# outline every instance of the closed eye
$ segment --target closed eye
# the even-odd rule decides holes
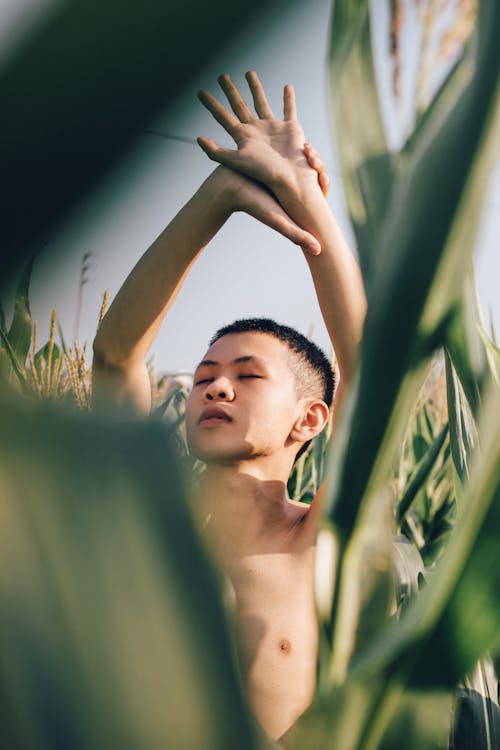
[[[263,376],[261,376],[253,374],[250,374],[246,375],[241,375],[240,374],[239,379],[250,379],[248,378],[262,379]]]
[[[207,378],[203,379],[195,381],[194,385],[206,384],[207,383],[213,382],[213,378]]]

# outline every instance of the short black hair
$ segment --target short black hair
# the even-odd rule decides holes
[[[305,396],[309,395],[324,401],[330,409],[332,403],[336,385],[335,375],[330,362],[324,353],[317,345],[295,329],[289,326],[280,324],[270,318],[247,318],[237,320],[218,329],[210,341],[210,346],[225,335],[249,332],[258,332],[273,336],[287,345],[288,349],[295,355],[291,360],[292,370],[296,378],[299,391]],[[303,454],[309,445],[310,441],[303,445],[297,454],[296,458]]]

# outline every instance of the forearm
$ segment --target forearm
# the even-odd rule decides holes
[[[190,268],[201,251],[229,217],[230,211],[226,186],[218,168],[203,184],[197,192],[153,243],[138,262],[122,286],[100,326],[94,342],[94,352],[97,359],[114,368],[128,366],[137,361],[143,361],[155,338],[166,314],[174,300]]]
[[[350,380],[355,364],[366,312],[366,297],[360,269],[326,200],[318,186],[315,173],[310,170],[311,175],[303,175],[293,183],[281,183],[274,186],[278,199],[292,219],[304,229],[314,235],[321,245],[321,252],[318,256],[305,255],[310,269],[323,317],[336,354],[341,376],[345,384]]]

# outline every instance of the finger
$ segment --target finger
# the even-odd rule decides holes
[[[288,120],[297,121],[297,114],[296,105],[294,87],[289,84],[284,87],[284,120]]]
[[[200,101],[210,112],[217,121],[228,133],[234,137],[235,131],[240,123],[239,122],[213,95],[206,91],[198,91],[198,97]]]
[[[304,155],[305,155],[309,165],[318,172],[325,171],[325,166],[323,161],[322,161],[318,151],[317,151],[311,147],[309,148],[304,148]]]
[[[325,197],[328,195],[330,186],[330,181],[325,171],[323,171],[318,174],[318,182],[321,189]]]
[[[224,74],[218,77],[218,81],[227,98],[232,109],[235,114],[241,122],[250,122],[255,118],[245,102],[236,86],[228,74]]]
[[[258,194],[252,194],[248,197],[242,210],[278,232],[295,244],[301,247],[304,251],[314,255],[319,255],[321,251],[321,246],[314,236],[297,225],[288,215],[271,194],[264,194],[259,188]]]
[[[309,143],[305,143],[303,148],[305,156],[309,159],[315,158],[321,161],[321,156],[318,150],[315,148]]]
[[[254,216],[281,234],[295,244],[299,246],[306,252],[312,255],[319,255],[321,252],[321,247],[313,235],[303,230],[291,220],[281,208],[276,204],[275,210],[263,212],[262,216],[258,216],[259,210],[255,211]]]
[[[253,71],[248,71],[245,76],[252,94],[255,110],[259,117],[263,119],[273,119],[274,116],[268,102],[258,75]]]
[[[221,147],[212,140],[204,137],[198,137],[197,140],[198,144],[202,149],[212,160],[229,167],[235,169],[237,164],[238,150],[226,149]]]

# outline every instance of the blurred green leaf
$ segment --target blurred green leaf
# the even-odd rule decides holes
[[[376,269],[380,263],[380,226],[389,204],[393,174],[392,156],[388,153],[378,100],[371,49],[369,7],[367,1],[337,0],[334,4],[329,64],[330,68],[330,86],[333,96],[331,100],[333,120],[337,125],[335,131],[338,142],[338,153],[342,169],[343,185],[356,236],[358,253],[366,285],[369,289]],[[360,112],[369,112],[370,116],[359,117]]]
[[[328,520],[337,534],[339,557],[329,625],[331,641],[330,682],[323,681],[324,712],[330,706],[329,730],[343,748],[378,748],[409,684],[427,688],[447,691],[493,642],[500,615],[493,593],[497,576],[483,584],[476,578],[476,597],[490,597],[488,625],[476,626],[474,645],[464,650],[465,620],[479,608],[455,603],[456,592],[481,558],[484,539],[499,532],[492,501],[500,485],[490,455],[494,449],[489,429],[485,429],[488,457],[471,475],[473,482],[464,488],[464,514],[428,586],[397,623],[386,628],[381,617],[367,641],[357,643],[355,633],[363,629],[365,618],[378,617],[371,603],[362,608],[366,553],[372,548],[371,566],[383,574],[388,548],[387,512],[391,499],[386,486],[432,352],[444,343],[456,312],[480,217],[480,208],[497,152],[499,72],[496,63],[496,40],[500,30],[500,6],[490,2],[481,3],[477,32],[465,49],[463,58],[442,90],[428,122],[400,154],[387,155],[377,111],[365,126],[365,110],[376,94],[369,41],[368,2],[334,3],[331,73],[332,107],[338,125],[340,157],[348,202],[367,281],[368,309],[357,373],[345,403],[337,433],[327,507]],[[437,546],[452,526],[449,515],[454,502],[443,470],[431,487],[421,485],[421,499]],[[420,433],[413,445],[418,459],[433,441],[432,427],[424,411],[420,419]],[[380,210],[363,193],[365,173],[371,178],[372,196],[380,192]],[[416,734],[434,736],[433,720]],[[348,699],[356,704],[356,715],[346,707]],[[372,165],[387,164],[383,176]],[[491,562],[495,559],[490,544],[486,544]],[[365,260],[374,251],[377,261]]]
[[[471,269],[464,280],[464,294],[451,319],[446,333],[446,349],[459,378],[473,415],[477,415],[480,405],[480,395],[490,375],[485,344],[479,333],[482,325],[482,318],[473,277]]]
[[[29,300],[29,289],[33,265],[33,259],[27,265],[21,277],[15,294],[14,311],[11,325],[8,332],[8,336],[11,347],[14,352],[19,363],[23,366],[30,348],[32,332],[32,321]]]
[[[334,645],[338,636],[343,648],[334,649],[333,662],[343,675],[348,631],[355,627],[355,605],[349,621],[341,609],[348,609],[347,601],[359,601],[356,579],[344,571],[343,553],[350,559],[360,531],[351,536],[356,526],[376,522],[372,505],[381,502],[381,494],[397,452],[411,408],[424,375],[427,358],[443,340],[456,293],[457,277],[463,279],[473,245],[458,242],[471,237],[479,219],[474,213],[486,189],[496,147],[498,82],[499,76],[496,61],[496,39],[500,29],[500,5],[481,3],[477,41],[467,47],[464,62],[466,85],[453,108],[446,109],[441,98],[440,125],[418,150],[418,159],[412,160],[403,155],[395,163],[389,210],[379,228],[380,264],[368,286],[368,309],[360,355],[359,367],[337,432],[330,490],[326,503],[328,515],[338,531],[341,547],[338,580],[332,607],[332,630]],[[331,89],[333,93],[333,113],[338,119],[338,131],[355,117],[363,122],[366,103],[354,98],[338,103],[350,69],[358,65],[355,49],[369,57],[371,51],[362,43],[368,3],[338,3],[334,5],[333,30],[333,50],[342,50],[342,58],[331,61]],[[370,162],[375,154],[361,137],[358,143],[355,128],[346,138],[357,142],[357,152],[340,141],[344,177],[348,181],[364,160]],[[443,274],[450,264],[457,265],[450,277]],[[367,73],[366,87],[374,86]]]
[[[404,735],[404,747],[441,747],[451,723],[451,690],[463,674],[472,669],[479,657],[491,648],[495,651],[500,645],[500,602],[496,594],[500,586],[500,553],[498,545],[500,530],[500,443],[497,438],[497,416],[500,405],[500,390],[492,390],[485,397],[481,425],[483,452],[476,455],[465,497],[462,522],[457,528],[445,555],[424,589],[397,621],[387,626],[364,648],[355,653],[345,681],[341,686],[324,683],[313,704],[296,726],[292,736],[291,748],[305,747],[308,736],[314,737],[311,747],[324,747],[320,738],[332,737],[332,747],[339,746],[346,750],[392,750]],[[440,709],[423,714],[422,709],[431,698]]]
[[[19,259],[41,246],[65,217],[118,160],[161,111],[174,103],[176,97],[222,46],[232,40],[261,9],[280,5],[276,2],[233,3],[228,0],[213,0],[210,4],[199,0],[147,0],[124,3],[120,0],[88,0],[84,3],[67,0],[51,6],[45,17],[3,63],[0,73],[0,162],[2,166],[2,188],[0,195],[2,210],[2,243],[5,255],[4,272]]]
[[[429,691],[424,693],[416,691],[405,691],[402,695],[396,711],[378,746],[379,750],[401,750],[404,740],[404,750],[439,750],[439,748],[447,748],[450,731],[451,715],[451,695],[443,691]]]
[[[398,418],[395,404],[397,399],[410,404],[409,394],[418,387],[417,368],[443,339],[444,329],[438,328],[446,318],[443,312],[429,317],[433,299],[446,304],[449,278],[443,281],[441,257],[454,264],[459,253],[459,267],[465,274],[473,244],[457,247],[455,223],[476,225],[472,214],[484,194],[494,159],[492,154],[497,126],[498,71],[496,64],[496,31],[500,26],[500,9],[493,3],[481,3],[479,41],[467,49],[466,67],[474,61],[476,71],[455,108],[441,112],[441,125],[415,163],[400,157],[391,192],[393,204],[385,222],[379,226],[382,265],[369,286],[369,304],[360,356],[360,371],[354,389],[355,411],[347,416],[351,424],[349,433],[340,430],[337,437],[339,462],[344,451],[346,455],[332,490],[330,504],[338,506],[334,512],[338,524],[345,513],[346,532],[351,527],[373,465],[385,469],[385,461],[378,450],[389,427],[393,436],[387,443],[387,452],[393,455],[401,434],[397,424],[407,413],[402,407]],[[346,64],[333,60],[331,66],[331,86],[339,132],[344,128],[348,109],[361,121],[367,104],[353,98],[342,107],[336,103],[342,84],[340,77],[348,78],[349,64],[355,65],[345,53]],[[344,3],[335,3],[332,37],[341,36],[333,48],[360,45],[354,7]],[[362,140],[357,158],[350,158],[350,151],[345,154],[343,171],[347,179],[363,160],[372,158],[372,152],[363,152]],[[366,13],[367,3],[357,3],[358,23]],[[464,194],[472,203],[467,207],[461,201]],[[349,138],[354,140],[356,131],[349,131]],[[369,47],[363,54],[370,55]]]
[[[125,423],[95,417],[77,418],[31,402],[22,402],[1,391],[0,452],[0,556],[1,648],[2,740],[6,747],[29,749],[57,747],[140,750],[146,748],[249,748],[266,746],[247,710],[234,666],[232,645],[219,601],[215,577],[193,529],[180,479],[170,456],[166,429],[157,421]]]
[[[28,384],[25,375],[23,367],[18,360],[15,351],[11,345],[9,337],[4,330],[0,327],[0,339],[3,345],[3,349],[0,349],[0,354],[5,356],[0,361],[0,370],[4,375],[7,381],[10,380],[11,372],[15,375],[19,384],[23,390],[28,389]]]

